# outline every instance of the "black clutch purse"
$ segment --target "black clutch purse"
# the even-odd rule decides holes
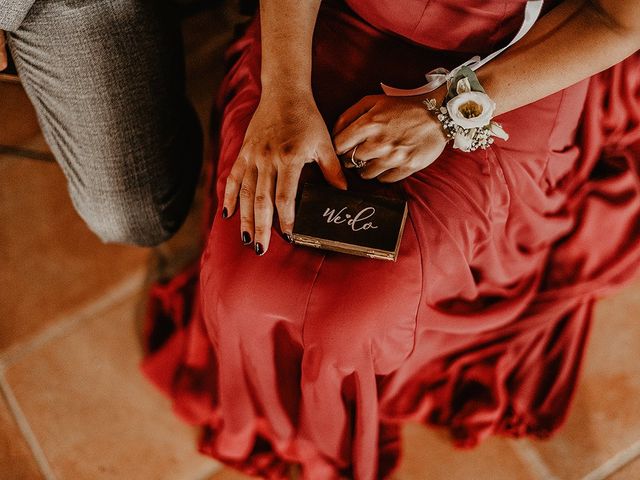
[[[368,193],[345,191],[329,187],[306,183],[303,187],[296,214],[292,238],[294,244],[385,260],[396,260],[407,214],[407,205],[404,199],[394,198]]]

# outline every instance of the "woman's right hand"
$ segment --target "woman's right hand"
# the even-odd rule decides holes
[[[346,190],[347,184],[325,123],[310,92],[291,92],[272,94],[263,91],[259,104],[247,128],[243,144],[226,182],[222,215],[226,218],[234,214],[239,197],[241,237],[244,244],[254,243],[256,254],[263,255],[269,247],[274,209],[274,205],[277,210],[281,230],[287,240],[291,241],[295,210],[295,201],[300,175],[305,163],[318,162],[325,179],[335,187]]]

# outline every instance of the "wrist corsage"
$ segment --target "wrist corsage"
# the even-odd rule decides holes
[[[478,81],[475,71],[524,37],[541,15],[544,0],[528,0],[525,6],[523,20],[519,30],[508,44],[482,59],[477,55],[450,71],[442,67],[436,68],[425,75],[428,83],[420,87],[411,89],[399,89],[380,83],[385,95],[394,96],[408,96],[419,95],[430,92],[447,82],[447,94],[441,106],[437,106],[435,98],[424,101],[430,111],[434,112],[443,126],[448,138],[454,140],[454,147],[466,151],[472,151],[481,148],[485,149],[494,142],[492,136],[508,140],[508,135],[497,122],[491,121],[495,108],[495,103],[488,97]]]
[[[491,120],[496,106],[495,102],[487,95],[480,84],[474,71],[466,66],[462,66],[453,79],[447,82],[448,91],[440,107],[434,98],[423,101],[429,111],[433,112],[444,128],[448,140],[453,139],[453,147],[466,152],[473,151],[479,148],[486,149],[493,143],[495,137],[506,140],[510,137],[497,122]]]

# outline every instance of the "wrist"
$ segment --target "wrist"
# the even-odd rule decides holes
[[[437,105],[440,106],[445,103],[445,99],[447,95],[447,84],[445,83],[439,87],[435,90],[426,94],[420,96],[420,103],[425,103],[423,102],[427,100],[434,99]]]
[[[311,92],[311,65],[306,58],[291,52],[287,52],[272,58],[262,58],[260,78],[262,89],[268,93],[274,95],[281,95],[290,92],[294,95],[307,94]]]
[[[288,116],[301,114],[293,112],[308,112],[310,108],[317,108],[310,88],[289,88],[281,86],[275,87],[271,88],[263,88],[261,93],[260,102],[263,109],[266,109],[274,115],[283,115]]]
[[[442,105],[446,96],[447,92],[447,88],[446,83],[434,90],[425,94],[414,95],[410,97],[406,97],[422,108],[424,106],[425,102],[431,99],[435,100],[438,107]]]
[[[301,81],[283,80],[281,76],[279,79],[269,78],[265,78],[264,75],[261,79],[261,93],[262,97],[277,100],[286,100],[292,98],[300,98],[313,97],[310,81]]]

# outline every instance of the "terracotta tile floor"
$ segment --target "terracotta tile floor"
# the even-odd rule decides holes
[[[610,480],[626,480],[633,479],[635,480],[640,479],[640,460],[637,460],[619,470],[619,471],[614,473],[610,478]]]
[[[173,417],[168,401],[140,376],[138,368],[140,357],[136,328],[144,305],[145,289],[158,255],[168,260],[171,271],[198,255],[200,204],[197,200],[186,224],[171,241],[153,250],[100,243],[76,215],[67,196],[64,178],[56,164],[32,160],[5,153],[0,155],[0,319],[0,480],[28,479],[237,480],[248,478],[196,453],[194,431]],[[554,438],[544,442],[491,439],[473,451],[455,451],[441,432],[409,424],[404,431],[405,457],[393,480],[502,480],[640,479],[640,371],[637,367],[640,349],[640,281],[614,296],[599,303],[582,378],[571,413],[564,429]],[[239,16],[224,4],[185,20],[189,92],[203,121],[207,124],[213,93],[222,76],[221,52]],[[16,84],[0,83],[0,144],[46,154],[46,148],[28,104]]]
[[[0,407],[0,478],[7,479],[38,479],[43,477],[27,443],[22,436],[18,426],[9,409],[7,404],[4,399]]]

